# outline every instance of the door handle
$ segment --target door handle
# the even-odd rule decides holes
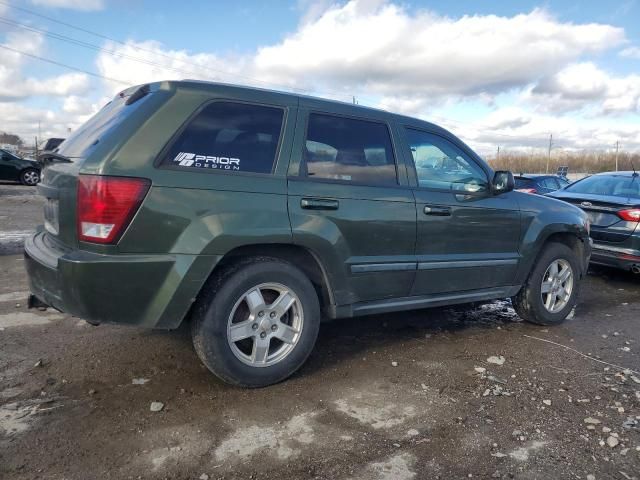
[[[302,209],[315,210],[336,210],[339,208],[339,204],[338,200],[333,199],[319,198],[302,198],[300,203]]]
[[[423,211],[425,215],[438,216],[451,216],[451,207],[447,207],[430,205],[425,205]]]

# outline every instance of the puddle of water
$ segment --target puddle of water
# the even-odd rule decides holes
[[[22,291],[24,292],[12,292],[8,293],[0,294],[0,302],[5,302],[22,301],[26,302],[30,292]]]
[[[59,315],[53,315],[43,316],[28,312],[15,312],[15,313],[0,315],[0,328],[4,328],[26,326],[31,326],[44,325],[49,323],[52,321],[61,319],[63,317]]]
[[[293,417],[287,422],[281,425],[266,426],[254,425],[237,430],[218,446],[215,452],[216,458],[220,461],[233,457],[245,459],[259,452],[274,454],[279,460],[285,460],[300,454],[300,446],[314,443],[314,430],[311,424],[312,419],[318,414],[313,412],[308,412]]]

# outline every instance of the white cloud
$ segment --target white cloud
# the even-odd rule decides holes
[[[640,75],[634,74],[621,77],[611,76],[591,62],[584,62],[570,65],[552,76],[542,79],[530,92],[530,100],[536,104],[540,109],[555,112],[561,112],[582,109],[591,107],[599,114],[612,114],[640,112]]]
[[[464,16],[458,19],[442,17],[429,12],[419,12],[413,16],[397,5],[378,2],[351,1],[345,5],[332,7],[316,20],[305,24],[278,44],[259,49],[253,61],[253,70],[262,78],[273,82],[316,88],[326,87],[359,88],[385,95],[428,95],[432,96],[463,95],[499,92],[531,82],[540,76],[552,74],[567,63],[585,54],[596,53],[621,44],[624,40],[624,30],[607,25],[561,23],[541,9],[507,18],[491,15]]]
[[[628,47],[620,51],[618,55],[623,58],[640,59],[640,47],[634,46],[630,47]]]
[[[583,119],[553,114],[531,112],[521,107],[509,107],[496,110],[481,120],[470,124],[451,124],[446,126],[459,135],[473,147],[483,154],[494,154],[499,144],[503,150],[508,149],[542,152],[548,148],[549,135],[553,133],[554,145],[559,151],[594,150],[607,150],[612,148],[616,141],[620,141],[626,150],[640,150],[640,129],[637,123],[604,118]]]
[[[479,150],[495,152],[495,145],[544,147],[551,131],[564,148],[605,148],[619,138],[627,148],[640,148],[639,121],[609,117],[605,113],[638,113],[638,75],[614,76],[597,66],[593,59],[602,52],[626,47],[624,30],[609,25],[593,23],[577,24],[558,20],[543,9],[512,16],[478,15],[448,18],[424,10],[416,12],[385,0],[353,0],[347,3],[328,0],[299,0],[297,8],[303,12],[297,29],[275,44],[258,47],[252,54],[227,56],[222,52],[194,52],[170,49],[158,41],[106,43],[103,48],[116,54],[100,52],[95,59],[99,74],[133,85],[157,80],[191,78],[305,91],[348,101],[354,94],[360,102],[430,119],[429,113],[465,102],[477,102],[494,111],[482,120],[464,124],[435,121],[450,128]],[[34,114],[49,119],[54,128],[66,128],[98,108],[84,97],[89,84],[87,76],[71,74],[47,80],[25,78],[20,74],[24,60],[0,50],[0,98],[11,86],[22,95],[66,96],[58,112],[23,110],[27,123],[8,123],[32,135]],[[112,95],[126,85],[106,80],[97,94]],[[17,48],[40,52],[43,40],[33,37],[31,46],[21,43]],[[515,97],[512,108],[499,108],[501,94]],[[76,3],[69,0],[31,0],[68,5]],[[618,54],[630,58],[633,52],[627,47]]]
[[[88,11],[102,10],[104,7],[104,0],[30,0],[33,5],[54,8],[58,8]]]
[[[224,60],[216,55],[208,53],[190,54],[183,50],[168,50],[160,43],[155,41],[137,42],[130,41],[123,45],[107,42],[104,48],[115,54],[100,53],[96,59],[97,68],[101,75],[121,82],[106,81],[107,89],[111,95],[121,90],[127,85],[133,85],[152,81],[172,79],[189,79],[230,81],[237,83],[247,83],[247,79],[240,74],[240,70],[243,66],[242,59],[231,60]]]
[[[363,92],[413,102],[416,95],[431,100],[451,96],[488,95],[523,86],[543,76],[553,74],[569,62],[583,55],[601,52],[624,42],[624,30],[607,25],[561,23],[541,9],[511,17],[480,15],[451,19],[423,11],[413,15],[397,5],[377,0],[354,0],[343,5],[333,5],[322,14],[314,13],[311,20],[302,23],[296,31],[277,44],[259,48],[254,55],[231,59],[208,54],[191,55],[183,51],[169,51],[156,42],[108,46],[121,54],[138,57],[157,63],[169,64],[170,69],[141,65],[126,58],[115,58],[103,52],[99,55],[97,63],[102,74],[134,83],[167,78],[182,78],[186,75],[171,69],[186,70],[198,78],[220,78],[238,83],[271,84],[314,91],[338,90],[346,96]],[[141,45],[154,53],[136,51]],[[218,69],[229,73],[225,76],[212,71]]]
[[[71,94],[82,94],[87,92],[90,86],[88,76],[80,73],[68,73],[55,76],[40,78],[27,77],[22,73],[25,63],[30,59],[18,53],[4,49],[0,49],[0,101],[14,101],[36,95],[47,96],[65,96]],[[32,32],[19,31],[8,34],[6,40],[3,44],[10,48],[34,55],[41,54],[44,46],[43,35]]]
[[[0,102],[0,118],[2,118],[2,131],[5,131],[17,134],[22,137],[27,144],[32,144],[36,136],[40,133],[42,139],[53,137],[63,137],[68,136],[70,128],[72,130],[78,127],[87,118],[74,115],[70,115],[63,112],[45,108],[35,108],[19,103],[12,103]]]

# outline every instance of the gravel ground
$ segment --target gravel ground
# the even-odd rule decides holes
[[[36,187],[28,187],[7,182],[0,182],[0,255],[19,253],[24,242],[24,238],[32,232],[38,224],[42,224],[42,211],[44,199],[36,194]]]
[[[96,327],[54,311],[32,311],[25,309],[26,281],[21,255],[0,255],[0,479],[180,478],[189,479],[402,479],[497,478],[543,479],[552,478],[640,478],[640,277],[607,269],[593,269],[583,286],[581,301],[573,317],[561,326],[545,328],[522,323],[506,301],[451,309],[436,309],[335,321],[322,326],[318,343],[307,364],[289,381],[265,389],[245,390],[223,385],[200,364],[191,346],[188,328],[164,332],[113,326]],[[0,197],[1,230],[7,230],[4,218],[16,214],[5,209],[5,197]],[[37,199],[17,207],[30,211]],[[14,228],[27,230],[33,227],[20,222]]]

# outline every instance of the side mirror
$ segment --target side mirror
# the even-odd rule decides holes
[[[491,185],[492,194],[496,195],[512,191],[515,187],[515,182],[513,174],[509,171],[496,171],[493,178]]]

